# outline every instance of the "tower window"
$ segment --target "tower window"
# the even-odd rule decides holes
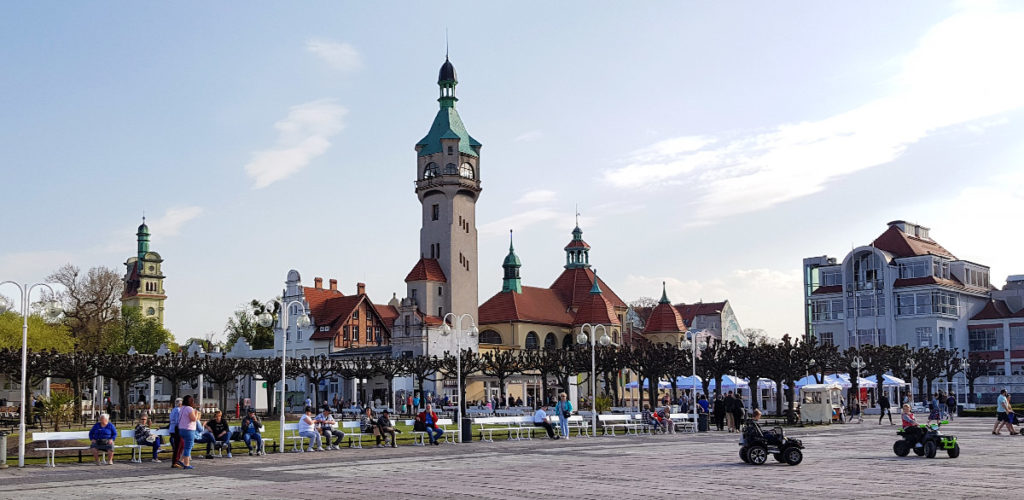
[[[460,168],[459,175],[464,178],[471,179],[475,179],[474,169],[471,164],[467,162],[462,164]]]
[[[432,207],[432,221],[437,221],[439,218],[439,204],[433,204]]]
[[[439,307],[438,310],[438,317],[443,317],[444,315],[443,311],[443,307]]]
[[[426,165],[424,170],[423,179],[429,179],[437,176],[440,174],[439,167],[436,163],[431,162]]]
[[[438,289],[438,295],[441,296],[443,295],[443,287],[439,286]]]
[[[452,146],[449,145],[447,148],[447,153],[448,155],[452,155],[454,151]]]
[[[458,167],[453,163],[447,163],[444,169],[444,175],[457,175],[459,172]]]

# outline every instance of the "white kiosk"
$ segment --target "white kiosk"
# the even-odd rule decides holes
[[[809,422],[831,424],[833,419],[834,410],[841,409],[841,397],[843,390],[842,386],[837,383],[829,384],[810,384],[800,387],[801,397],[800,415],[802,421]]]

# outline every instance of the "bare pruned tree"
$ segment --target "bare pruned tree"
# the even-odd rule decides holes
[[[56,299],[62,303],[64,311],[64,320],[74,338],[76,349],[92,352],[102,352],[108,343],[105,334],[110,326],[116,323],[120,316],[120,301],[123,291],[123,283],[119,274],[112,269],[105,267],[92,267],[84,275],[77,266],[66,264],[48,276],[47,281],[60,284],[64,288],[57,293]]]

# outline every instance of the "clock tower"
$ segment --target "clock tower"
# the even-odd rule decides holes
[[[140,310],[143,318],[153,319],[162,326],[164,318],[164,303],[166,299],[163,284],[164,276],[161,269],[163,260],[159,254],[149,250],[151,232],[143,219],[143,223],[138,227],[137,236],[137,255],[130,258],[125,262],[126,270],[122,303],[122,307],[133,307]]]

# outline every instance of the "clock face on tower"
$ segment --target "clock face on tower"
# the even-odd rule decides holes
[[[155,270],[155,266],[153,265],[149,265],[148,268],[149,271],[153,271]]]

